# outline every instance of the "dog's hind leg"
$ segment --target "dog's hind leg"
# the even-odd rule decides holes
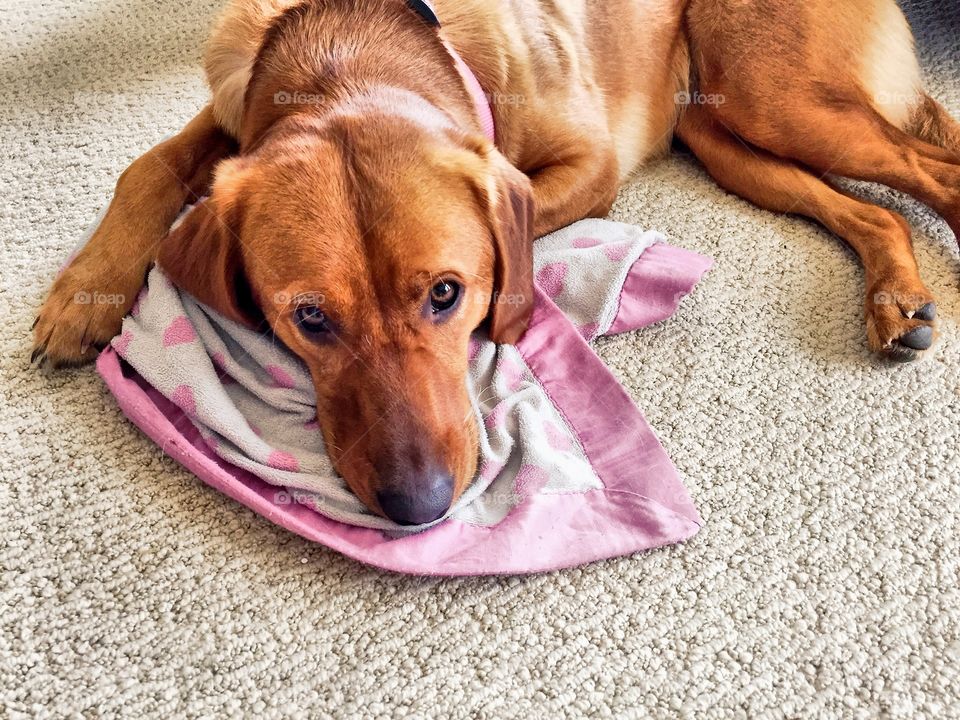
[[[793,162],[776,156],[760,148],[750,146],[727,129],[702,107],[693,106],[682,115],[677,131],[678,136],[701,161],[719,185],[764,208],[778,212],[798,214],[815,219],[846,240],[861,257],[866,273],[867,297],[865,310],[869,348],[898,360],[912,360],[931,345],[935,334],[933,297],[922,282],[913,253],[909,227],[896,213],[852,197]]]
[[[811,98],[809,106],[793,117],[783,119],[772,132],[769,128],[757,134],[748,124],[720,115],[738,135],[782,157],[794,159],[822,173],[881,183],[911,195],[933,209],[945,219],[956,235],[960,238],[960,161],[952,152],[919,140],[890,124],[872,109],[855,100],[834,98],[832,102]]]
[[[771,21],[745,15],[745,33],[756,32],[759,45],[784,38],[778,57],[749,51],[741,58],[729,58],[722,37],[695,46],[702,93],[724,97],[724,102],[710,108],[716,118],[740,137],[779,156],[796,160],[820,173],[878,182],[910,194],[939,213],[960,237],[960,163],[954,151],[925,142],[901,129],[909,124],[911,109],[921,101],[909,29],[892,0],[878,0],[862,5],[848,0],[828,4],[820,0],[795,7],[800,34],[785,36],[780,28],[770,27]],[[885,78],[903,68],[891,66],[889,56],[911,66],[904,71],[907,77],[881,82],[870,63],[883,63]],[[729,11],[735,18],[745,13],[730,6]],[[951,130],[938,121],[938,130]],[[850,10],[862,9],[862,16]]]
[[[146,272],[154,259],[157,247],[186,202],[196,199],[209,185],[215,164],[235,150],[234,142],[222,132],[215,121],[211,107],[207,107],[177,135],[163,142],[133,162],[118,181],[113,199],[104,218],[90,239],[54,282],[34,326],[34,360],[48,361],[55,366],[77,364],[88,361],[116,334],[143,284]]]
[[[906,131],[924,98],[910,30],[893,0],[809,0],[780,0],[775,3],[744,3],[733,0],[691,0],[686,23],[699,95],[710,103],[696,107],[690,117],[704,116],[730,134],[783,160],[813,170],[813,178],[834,175],[883,183],[913,196],[943,216],[955,233],[960,234],[960,162],[951,148],[956,127],[941,108],[926,109],[926,127],[915,126],[915,134]],[[906,224],[896,215],[862,204],[855,217],[868,222],[854,231],[845,223],[831,224],[818,215],[814,215],[857,248],[868,272],[867,314],[871,347],[884,350],[891,339],[926,346],[932,338],[932,330],[912,334],[915,320],[931,321],[935,310],[917,272]],[[899,321],[891,315],[890,299],[904,315]],[[859,238],[854,235],[872,224],[875,230]]]

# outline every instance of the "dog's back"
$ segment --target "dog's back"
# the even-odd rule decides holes
[[[610,135],[617,149],[617,163],[623,179],[645,160],[667,149],[679,108],[677,99],[687,92],[689,62],[682,36],[683,1],[665,0],[641,3],[631,0],[589,3],[584,0],[527,0],[517,3],[501,3],[494,0],[439,0],[436,4],[445,35],[481,79],[497,114],[500,139],[511,159],[524,170],[526,149],[518,147],[522,129],[534,128],[541,137],[549,137],[558,108],[565,114],[578,114],[584,126],[597,125],[597,131]],[[217,120],[227,132],[239,138],[245,95],[263,39],[279,16],[304,0],[233,0],[225,8],[208,39],[204,62]]]

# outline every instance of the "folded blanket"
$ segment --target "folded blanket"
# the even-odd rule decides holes
[[[701,521],[660,443],[621,387],[586,344],[594,338],[632,329],[667,318],[710,265],[708,258],[663,244],[663,236],[619,223],[588,219],[535,241],[537,301],[530,329],[517,346],[497,346],[478,332],[471,343],[470,389],[480,432],[481,462],[477,478],[445,517],[430,526],[403,527],[368,511],[333,471],[316,424],[314,391],[306,367],[276,340],[228,320],[176,289],[156,267],[119,335],[97,361],[99,370],[127,415],[168,452],[203,479],[285,527],[364,562],[395,571],[447,575],[533,572],[569,566],[683,540],[695,534]]]

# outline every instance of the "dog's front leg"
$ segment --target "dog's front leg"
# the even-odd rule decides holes
[[[113,199],[103,220],[88,242],[55,281],[40,311],[34,327],[34,360],[47,361],[56,366],[88,362],[119,331],[122,319],[130,309],[143,284],[146,272],[153,261],[157,246],[186,202],[197,198],[208,186],[216,163],[233,151],[234,143],[219,130],[208,106],[178,134],[157,146],[136,160],[119,179]]]
[[[533,171],[529,171],[534,195],[534,225],[535,237],[540,237],[586,217],[603,217],[610,211],[618,190],[618,170],[616,157],[612,144],[583,141],[574,143],[570,151],[559,151],[548,148],[547,159]]]

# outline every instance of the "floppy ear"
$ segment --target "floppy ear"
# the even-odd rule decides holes
[[[492,150],[494,169],[487,188],[487,210],[493,231],[495,255],[493,293],[490,309],[489,336],[495,343],[515,344],[527,329],[534,304],[533,263],[533,195],[529,178],[518,170],[496,151]]]
[[[247,279],[239,236],[241,210],[235,183],[218,170],[211,196],[202,200],[175,226],[161,243],[157,257],[157,264],[175,285],[189,293],[199,301],[234,321],[253,327],[260,325],[264,320]]]

